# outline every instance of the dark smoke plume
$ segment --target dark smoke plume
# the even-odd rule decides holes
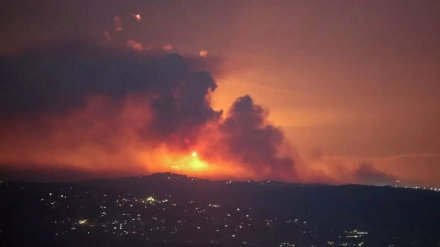
[[[0,59],[0,120],[11,123],[0,125],[0,131],[9,133],[11,143],[15,141],[13,130],[15,124],[24,118],[41,124],[43,130],[49,116],[61,119],[69,113],[87,109],[89,97],[98,96],[106,98],[101,102],[107,102],[103,113],[96,111],[94,117],[77,117],[72,119],[81,119],[79,130],[67,129],[62,131],[80,134],[92,129],[85,139],[95,145],[109,146],[106,142],[115,142],[122,139],[118,137],[110,139],[105,136],[125,133],[124,125],[131,124],[112,120],[122,114],[122,105],[127,96],[134,96],[148,99],[144,106],[144,115],[151,115],[150,120],[144,120],[136,129],[137,138],[151,146],[167,145],[170,150],[186,150],[197,144],[203,138],[202,131],[207,126],[220,143],[214,143],[214,147],[223,147],[220,156],[253,173],[271,177],[291,179],[295,177],[294,161],[291,157],[279,157],[279,150],[285,139],[281,130],[267,123],[266,114],[261,107],[255,104],[250,96],[240,97],[234,104],[224,119],[221,111],[215,111],[210,105],[210,94],[216,89],[217,85],[210,73],[203,70],[210,68],[203,59],[185,58],[177,54],[150,54],[105,47],[93,44],[68,43],[28,51]],[[70,121],[50,121],[65,125],[50,125],[43,131],[32,130],[33,136],[49,136],[53,128],[66,125],[75,128]],[[109,151],[110,154],[125,145],[121,143]],[[0,163],[6,163],[10,161],[0,156]],[[6,148],[10,143],[5,141],[1,145]],[[24,127],[20,132],[27,131]],[[47,157],[51,155],[48,149]],[[95,116],[98,122],[94,121]]]
[[[266,123],[266,114],[262,107],[255,105],[251,97],[247,95],[237,99],[230,110],[227,117],[220,126],[220,131],[223,136],[222,143],[227,146],[229,152],[246,164],[252,169],[261,173],[274,175],[278,178],[288,177],[295,178],[294,165],[294,160],[290,157],[279,157],[279,150],[281,146],[285,141],[284,135],[281,130],[271,125]]]
[[[214,111],[207,100],[206,95],[215,90],[216,85],[209,73],[196,71],[191,73],[186,62],[179,54],[159,55],[143,54],[122,50],[116,51],[89,44],[69,43],[30,52],[13,57],[2,58],[0,65],[0,114],[4,116],[20,114],[49,112],[57,114],[68,110],[73,107],[81,107],[85,102],[86,97],[92,95],[105,95],[117,101],[127,95],[146,95],[154,98],[150,108],[154,114],[154,120],[147,133],[159,134],[160,139],[182,130],[193,132],[194,128],[219,117],[220,113]]]
[[[372,166],[371,164],[367,163],[363,162],[365,163],[361,163],[354,173],[355,176],[358,182],[364,184],[385,185],[395,184],[396,178],[390,175],[383,172],[379,171]]]

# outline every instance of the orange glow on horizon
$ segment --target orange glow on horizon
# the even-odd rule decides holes
[[[163,172],[174,172],[190,176],[214,179],[234,179],[254,178],[253,174],[233,160],[225,161],[219,156],[228,157],[223,154],[212,155],[206,148],[213,136],[208,134],[197,143],[185,143],[191,146],[193,151],[183,150],[177,146],[162,145],[158,146],[140,138],[137,131],[150,123],[152,118],[151,114],[146,106],[151,101],[146,97],[126,96],[122,102],[114,102],[108,98],[100,96],[88,98],[85,108],[71,109],[65,116],[42,115],[37,119],[26,121],[18,118],[16,122],[0,123],[0,134],[2,138],[0,142],[0,164],[10,164],[20,169],[60,169],[67,172],[71,170],[80,171],[93,177],[116,177]],[[120,108],[118,113],[114,116],[114,109]],[[35,125],[42,127],[37,129]]]
[[[252,167],[253,164],[243,164],[239,158],[232,155],[221,145],[222,137],[217,131],[215,124],[208,124],[201,129],[199,138],[190,141],[184,136],[180,142],[169,141],[160,145],[139,136],[139,130],[148,126],[153,117],[147,106],[151,103],[150,98],[130,95],[118,102],[102,96],[89,97],[84,108],[76,108],[63,115],[42,115],[35,119],[22,117],[0,123],[0,163],[21,169],[49,171],[57,169],[63,172],[78,171],[91,177],[117,177],[143,175],[161,172],[171,172],[200,178],[215,179],[255,180],[272,179],[287,181],[338,183],[349,183],[357,181],[353,175],[360,164],[354,160],[344,160],[338,157],[326,156],[305,165],[297,158],[295,168],[298,174],[298,178],[289,177],[288,173],[278,173],[269,167]],[[396,168],[384,171],[392,174],[400,169]],[[184,143],[183,147],[177,143]]]

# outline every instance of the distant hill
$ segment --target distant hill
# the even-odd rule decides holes
[[[333,186],[318,184],[293,184],[281,182],[265,181],[215,181],[193,178],[176,174],[162,173],[148,176],[143,176],[113,179],[104,179],[64,184],[55,184],[8,182],[0,183],[1,211],[8,217],[0,223],[0,240],[5,232],[12,234],[14,230],[25,229],[29,224],[40,225],[42,218],[56,215],[61,219],[67,215],[71,219],[79,215],[87,215],[92,220],[101,211],[103,206],[97,207],[103,203],[116,202],[125,199],[145,203],[148,197],[164,200],[164,205],[186,205],[181,209],[187,211],[174,211],[173,217],[195,211],[189,206],[192,202],[210,218],[212,205],[218,205],[224,214],[230,214],[241,209],[253,214],[253,219],[272,220],[263,224],[270,225],[274,221],[290,222],[290,219],[296,219],[321,229],[330,229],[335,232],[344,232],[355,229],[369,232],[371,246],[389,246],[381,244],[390,243],[390,238],[400,239],[401,246],[435,246],[440,240],[440,193],[432,191],[397,188],[356,185]],[[215,213],[211,216],[217,224],[220,219],[226,220]],[[59,204],[68,206],[60,206],[54,214],[49,208]],[[72,210],[73,205],[82,205],[84,210]],[[104,222],[105,217],[109,217],[107,213],[94,221]],[[52,206],[45,202],[56,195],[57,200],[51,199]],[[32,214],[39,215],[37,220]],[[319,234],[327,236],[328,232]],[[14,238],[6,239],[13,242]],[[206,223],[208,229],[211,224]]]

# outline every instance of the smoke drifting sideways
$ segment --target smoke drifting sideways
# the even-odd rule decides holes
[[[177,54],[135,52],[127,49],[104,47],[98,44],[82,43],[66,43],[31,50],[0,58],[0,134],[0,170],[4,177],[13,176],[20,178],[20,174],[30,180],[71,180],[98,177],[116,177],[169,171],[209,178],[260,179],[279,179],[293,181],[297,178],[294,159],[280,152],[286,141],[281,130],[267,123],[267,113],[248,96],[239,97],[226,115],[211,107],[210,95],[215,91],[217,84],[208,70],[215,70],[215,63],[207,66],[207,60],[196,57],[183,57]]]

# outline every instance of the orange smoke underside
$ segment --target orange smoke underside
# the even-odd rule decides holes
[[[83,107],[74,108],[64,113],[46,113],[16,116],[0,123],[0,166],[4,166],[33,171],[50,171],[55,169],[63,172],[78,171],[87,178],[96,177],[117,177],[142,175],[160,172],[172,172],[201,178],[250,180],[274,179],[288,181],[336,183],[345,183],[358,182],[353,174],[359,166],[358,162],[336,157],[328,157],[305,165],[296,157],[295,169],[298,175],[295,179],[288,174],[284,176],[275,175],[274,168],[256,168],[242,162],[228,152],[222,142],[216,123],[206,124],[200,131],[200,135],[195,142],[186,140],[177,141],[173,139],[154,140],[153,133],[141,133],[152,121],[153,115],[148,106],[151,102],[151,97],[131,95],[121,100],[116,100],[103,96],[89,97]],[[397,174],[392,168],[385,170],[393,174]],[[181,143],[186,143],[183,149]],[[397,177],[403,177],[403,173]]]
[[[179,148],[166,140],[160,141],[150,141],[147,133],[140,136],[138,132],[152,122],[152,114],[146,106],[151,102],[148,97],[130,95],[119,102],[103,96],[96,96],[88,98],[84,107],[74,109],[62,114],[39,114],[35,116],[18,116],[11,120],[5,121],[0,125],[0,133],[3,138],[0,141],[0,164],[7,164],[35,169],[42,169],[61,168],[78,170],[97,177],[113,177],[154,173],[159,172],[174,172],[198,177],[218,179],[225,178],[248,179],[258,179],[257,174],[245,169],[219,150],[215,152],[206,149],[206,145],[216,139],[215,134],[207,125],[196,143],[189,143],[187,148]],[[192,154],[197,151],[197,155]]]

